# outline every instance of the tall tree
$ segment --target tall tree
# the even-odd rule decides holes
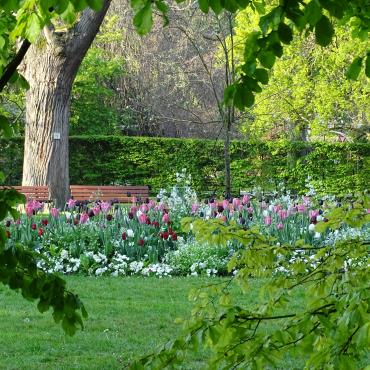
[[[79,67],[86,53],[97,33],[110,4],[110,0],[105,0],[100,11],[96,12],[88,8],[81,13],[80,17],[73,27],[69,29],[58,29],[52,24],[44,27],[43,34],[37,42],[33,44],[27,54],[24,65],[24,74],[30,86],[26,96],[26,112],[25,145],[22,185],[48,185],[50,190],[50,196],[57,206],[62,207],[69,195],[69,165],[68,142],[71,91],[73,82]]]

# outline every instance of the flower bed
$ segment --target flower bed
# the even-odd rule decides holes
[[[228,225],[234,225],[238,228],[257,230],[265,236],[275,238],[276,243],[291,244],[298,242],[318,246],[325,244],[333,244],[336,240],[355,237],[370,239],[370,228],[352,229],[344,225],[341,230],[334,233],[326,232],[322,234],[315,231],[315,224],[320,221],[326,221],[326,212],[338,205],[331,197],[317,200],[311,197],[292,198],[291,195],[263,197],[257,194],[249,194],[239,198],[216,200],[211,198],[200,203],[189,185],[191,181],[184,172],[178,175],[178,184],[170,191],[161,191],[156,202],[148,199],[139,204],[134,197],[130,208],[107,202],[82,203],[70,200],[63,212],[55,208],[51,208],[48,214],[42,213],[43,205],[36,201],[27,201],[25,212],[17,221],[6,220],[5,225],[9,248],[21,243],[38,254],[38,265],[47,271],[53,271],[67,274],[78,273],[93,275],[155,275],[159,276],[178,275],[193,275],[206,274],[210,276],[227,274],[227,264],[231,257],[241,246],[238,242],[229,242],[227,246],[203,244],[195,241],[191,231],[185,233],[180,226],[182,218],[218,219]],[[291,258],[303,258],[303,254]],[[309,256],[305,256],[305,261],[309,263]]]

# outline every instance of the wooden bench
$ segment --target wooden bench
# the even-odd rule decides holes
[[[120,203],[130,203],[135,196],[139,201],[145,201],[149,196],[149,186],[98,186],[76,185],[70,185],[71,198],[77,201],[93,201],[97,200],[108,201],[116,201]]]
[[[32,199],[32,200],[36,200],[42,202],[49,202],[50,200],[49,191],[48,186],[44,185],[46,186],[0,186],[0,189],[14,189],[23,194],[26,196],[27,200]]]

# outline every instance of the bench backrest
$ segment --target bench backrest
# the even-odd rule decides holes
[[[71,185],[70,187],[71,195],[72,199],[80,201],[91,201],[98,200],[109,201],[116,200],[122,203],[129,203],[132,201],[132,197],[140,198],[144,200],[149,197],[149,186],[98,186],[76,185]]]
[[[12,188],[25,195],[27,199],[32,199],[43,202],[46,202],[50,200],[48,186],[1,186],[0,189]]]

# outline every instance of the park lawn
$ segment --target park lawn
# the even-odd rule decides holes
[[[66,278],[69,288],[81,297],[89,313],[85,331],[80,331],[73,337],[66,336],[59,325],[54,324],[51,313],[39,314],[35,302],[27,302],[18,294],[4,286],[0,286],[0,333],[0,369],[111,369],[122,368],[135,358],[149,353],[157,346],[176,336],[181,328],[173,322],[178,317],[185,317],[190,313],[191,305],[187,298],[189,290],[210,283],[218,282],[221,278],[156,278],[128,277],[124,278],[71,276]],[[202,358],[205,352],[191,355],[182,369],[203,369]],[[256,298],[258,282],[247,298],[251,304]],[[297,362],[287,359],[286,364],[289,369],[300,368]],[[301,299],[297,298],[297,306]]]

